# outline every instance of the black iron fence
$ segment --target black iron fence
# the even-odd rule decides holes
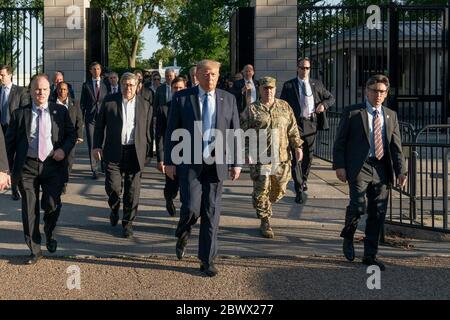
[[[424,6],[402,6],[393,4],[386,6],[298,6],[298,56],[308,56],[312,61],[311,76],[322,80],[327,88],[332,92],[336,99],[336,103],[332,110],[340,113],[345,106],[361,102],[364,98],[364,85],[369,76],[379,73],[388,75],[391,83],[389,107],[397,112],[401,121],[412,124],[416,129],[431,124],[446,124],[450,115],[449,102],[449,15],[449,7],[444,5]]]
[[[28,86],[31,76],[36,73],[43,72],[43,8],[0,8],[0,64],[8,64],[13,67],[14,73],[13,82],[20,86]]]
[[[399,122],[402,139],[403,151],[407,162],[408,170],[408,185],[402,189],[394,186],[391,193],[388,215],[385,220],[390,223],[403,225],[447,233],[450,233],[448,217],[449,187],[450,143],[450,125],[429,125],[419,130],[409,123]],[[333,162],[333,146],[341,114],[337,112],[328,112],[330,126],[330,130],[317,132],[316,156],[327,161]]]

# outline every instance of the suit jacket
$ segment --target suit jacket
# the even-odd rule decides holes
[[[159,108],[162,106],[167,104],[167,94],[166,92],[168,84],[161,84],[156,90],[153,101],[153,108],[157,114]]]
[[[302,114],[300,98],[299,87],[299,81],[297,77],[284,83],[280,97],[280,99],[287,101],[294,111],[298,125],[302,123]],[[335,103],[335,99],[331,93],[324,86],[321,81],[314,79],[308,79],[312,90],[314,101],[315,109],[321,102],[325,107],[326,110]],[[326,115],[326,111],[317,115],[317,121],[318,123],[317,130],[325,130],[329,129],[328,121]]]
[[[69,101],[68,110],[70,118],[75,129],[77,134],[77,138],[79,139],[83,139],[83,119],[79,101],[73,99],[69,97]]]
[[[199,92],[199,86],[179,91],[173,96],[170,108],[164,146],[164,161],[165,165],[173,165],[171,156],[172,150],[178,142],[171,141],[171,137],[173,132],[178,129],[186,129],[189,133],[191,156],[190,163],[184,163],[177,165],[177,174],[179,178],[185,178],[192,180],[198,177],[201,173],[203,167],[202,163],[195,164],[196,157],[202,159],[198,152],[198,146],[200,143],[200,153],[201,151],[202,140],[194,141],[196,136],[202,136],[201,132],[194,133],[197,129],[194,122],[198,121],[202,121],[198,96]],[[235,96],[221,89],[216,89],[216,129],[220,131],[225,139],[227,129],[240,129],[239,116]],[[227,157],[226,152],[226,146],[224,143],[223,159],[224,164],[215,164],[217,175],[219,180],[225,180],[228,175],[228,166],[226,162]],[[232,167],[238,166],[235,151]]]
[[[354,181],[361,170],[365,161],[368,157],[370,149],[370,137],[367,108],[365,104],[357,104],[344,109],[338,128],[333,150],[333,170],[342,168],[346,169],[347,177],[347,181]],[[385,134],[384,140],[385,146],[385,156],[389,164],[388,169],[389,184],[394,183],[394,175],[406,174],[407,170],[404,158],[402,152],[401,136],[396,112],[386,107],[382,107],[384,114]]]
[[[3,134],[3,130],[0,130],[0,171],[8,171],[9,169],[7,153],[6,149],[4,136]]]
[[[21,177],[23,167],[26,161],[29,145],[32,115],[32,103],[22,108],[18,109],[13,113],[6,136],[6,142],[9,164],[12,169],[12,180],[19,181]],[[51,130],[52,136],[53,150],[62,149],[66,156],[64,160],[67,164],[67,157],[71,151],[76,143],[76,133],[70,118],[69,113],[66,107],[49,101],[48,107],[50,112],[52,128]],[[67,176],[62,178],[67,180]]]
[[[242,89],[243,89],[245,85],[245,81],[244,79],[240,79],[235,81],[231,90],[234,94],[236,98],[239,113],[241,113],[247,107],[247,103],[245,95],[242,93]],[[259,82],[255,80],[253,80],[255,86],[257,101],[259,98]]]
[[[26,89],[13,84],[11,88],[8,100],[9,118],[11,118],[12,113],[17,109],[25,106],[29,104],[30,102],[30,98],[28,93]],[[3,90],[0,86],[0,114],[1,112],[1,107],[3,103],[1,100],[2,94],[2,90]]]
[[[98,100],[95,94],[95,90],[93,84],[92,79],[90,79],[83,84],[81,93],[80,106],[84,117],[85,123],[89,123],[95,122],[95,119],[99,111],[101,105],[104,99],[108,94],[108,88],[101,79],[100,82],[100,92]]]
[[[113,95],[109,95],[103,102],[100,112],[95,125],[94,136],[94,141],[93,148],[99,148],[103,149],[103,155],[106,162],[120,163],[122,154],[122,133],[123,121],[122,102],[123,98],[121,92]],[[148,148],[151,141],[150,136],[150,127],[152,115],[152,108],[146,100],[137,94],[135,109],[135,144],[137,156],[140,168],[144,169]]]
[[[156,118],[155,138],[156,142],[156,154],[158,162],[164,161],[164,143],[165,135],[167,127],[168,118],[171,101],[166,104],[160,107],[157,113]]]

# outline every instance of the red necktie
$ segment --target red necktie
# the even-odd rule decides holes
[[[379,111],[375,109],[374,116],[374,137],[375,157],[379,160],[383,159],[384,153],[384,152],[382,140],[381,119],[380,118]]]

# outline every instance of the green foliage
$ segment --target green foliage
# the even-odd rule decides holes
[[[143,46],[142,32],[145,28],[154,24],[159,11],[165,6],[166,0],[128,0],[124,1],[118,0],[91,0],[91,7],[95,7],[104,9],[110,20],[110,37],[112,44],[110,51],[118,51],[111,54],[113,63],[121,64],[124,55],[127,59],[127,66],[134,68],[136,65],[136,61],[139,56],[139,51]],[[116,65],[111,63],[109,64],[113,67]]]
[[[163,47],[155,51],[151,57],[147,59],[139,60],[138,64],[141,68],[148,69],[157,69],[159,66],[159,60],[162,60],[163,65],[167,65],[173,62],[175,57],[175,53],[172,48],[165,47]]]
[[[171,7],[166,7],[164,13],[158,20],[158,24],[159,30],[158,34],[160,42],[164,45],[171,48],[175,51],[179,65],[189,65],[206,58],[213,59],[221,62],[223,71],[229,70],[229,41],[228,24],[231,13],[236,7],[248,5],[248,0],[242,0],[233,1],[227,0],[218,0],[214,1],[206,0],[189,1],[177,0],[171,0]]]

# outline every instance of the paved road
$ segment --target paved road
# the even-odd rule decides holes
[[[223,208],[219,238],[221,275],[215,279],[205,279],[197,284],[200,275],[195,257],[198,243],[198,226],[188,244],[188,259],[179,263],[174,256],[176,219],[166,213],[162,194],[163,178],[154,168],[146,169],[143,180],[141,202],[135,227],[136,235],[133,240],[121,239],[121,227],[111,228],[102,177],[96,181],[90,180],[87,159],[82,156],[75,165],[68,192],[63,198],[63,209],[56,233],[59,247],[54,256],[44,252],[47,258],[36,267],[20,266],[28,252],[23,239],[19,202],[10,201],[9,192],[0,194],[0,271],[0,298],[31,298],[25,290],[31,284],[44,292],[39,298],[62,299],[69,298],[104,299],[111,297],[108,292],[113,292],[115,298],[138,299],[180,298],[263,299],[394,298],[416,298],[449,297],[450,243],[388,237],[388,244],[380,248],[380,254],[388,263],[388,271],[383,275],[382,290],[375,293],[365,286],[366,270],[360,263],[347,263],[341,256],[341,240],[338,233],[342,227],[345,207],[347,202],[346,187],[337,182],[327,163],[315,161],[306,205],[300,206],[294,203],[292,190],[274,209],[273,226],[276,239],[264,239],[259,234],[259,224],[251,204],[251,181],[246,173],[237,183],[226,182],[224,189]],[[66,269],[71,264],[81,265],[83,289],[76,292],[65,289]],[[362,242],[356,244],[357,255],[362,256]],[[361,237],[364,223],[356,235]],[[184,288],[181,292],[174,288]],[[194,286],[186,285],[195,282]]]

